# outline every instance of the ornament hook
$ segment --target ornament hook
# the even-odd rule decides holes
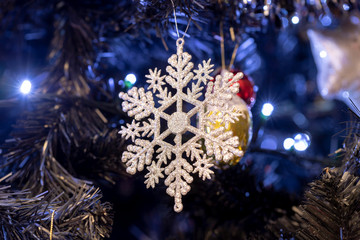
[[[176,42],[176,46],[183,46],[185,41],[184,42],[184,38],[178,38]]]

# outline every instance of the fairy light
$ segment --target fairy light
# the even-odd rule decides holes
[[[321,50],[319,54],[321,58],[326,58],[327,56],[327,52],[324,50],[322,50],[322,52]]]
[[[295,140],[292,138],[286,138],[283,143],[283,146],[285,150],[289,150],[294,146]]]
[[[136,74],[131,73],[127,75],[126,74],[125,81],[127,81],[132,84],[132,85],[136,83],[137,79],[135,75]]]
[[[274,108],[274,106],[270,103],[265,103],[262,107],[262,108],[261,112],[263,116],[268,117],[272,115]]]
[[[31,82],[27,79],[26,79],[21,83],[20,88],[21,89],[19,89],[22,94],[26,95],[30,93],[32,86]]]
[[[294,148],[298,151],[305,151],[310,145],[310,137],[306,134],[302,133],[298,133],[294,138]]]
[[[291,18],[291,22],[295,25],[299,23],[300,21],[299,17],[295,15]]]

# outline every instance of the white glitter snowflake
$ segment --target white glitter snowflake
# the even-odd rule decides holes
[[[198,70],[190,71],[194,68],[191,59],[191,55],[183,51],[184,40],[180,38],[177,42],[177,54],[173,54],[168,60],[169,65],[166,69],[169,75],[161,77],[161,70],[150,70],[150,74],[146,76],[150,85],[147,92],[142,88],[134,87],[127,92],[119,94],[123,101],[123,110],[136,119],[124,127],[119,131],[126,139],[130,138],[135,144],[128,146],[122,157],[122,161],[127,163],[127,173],[134,174],[138,171],[142,171],[147,164],[147,171],[145,183],[147,188],[154,187],[166,174],[165,184],[169,195],[175,198],[174,211],[179,212],[183,209],[182,196],[188,193],[190,189],[189,184],[194,180],[190,173],[197,173],[203,180],[211,178],[212,159],[228,161],[234,157],[244,155],[238,148],[239,142],[238,137],[232,135],[232,131],[227,131],[222,127],[216,129],[212,128],[214,122],[221,119],[226,125],[237,120],[241,113],[229,107],[228,103],[240,87],[236,82],[243,76],[241,72],[235,76],[231,73],[227,73],[223,77],[217,76],[216,81],[207,81],[213,78],[208,75],[213,71],[210,60],[198,65]],[[207,86],[204,99],[200,100],[205,84]],[[197,126],[190,120],[194,116],[198,118]],[[211,132],[205,132],[205,127],[211,127]],[[215,111],[219,111],[223,114],[210,114]],[[155,103],[153,94],[159,100]],[[190,139],[186,137],[188,133],[192,134]],[[187,111],[182,109],[188,105]],[[202,139],[206,149],[201,144]],[[163,86],[170,85],[171,89]],[[153,154],[156,149],[155,160]],[[174,110],[169,114],[169,110]],[[169,137],[174,139],[169,141]]]

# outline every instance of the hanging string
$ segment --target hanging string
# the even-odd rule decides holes
[[[175,6],[173,0],[171,0],[172,6],[173,6],[173,10],[175,25],[176,29],[178,38],[180,38],[178,27],[176,15]]]
[[[188,23],[182,38],[184,38],[189,28],[192,18],[192,17],[191,15],[188,21]]]
[[[55,209],[52,213],[51,218],[50,233],[50,240],[52,240],[53,234],[53,227],[54,219]]]
[[[173,0],[171,0],[172,6],[173,6],[173,10],[175,25],[178,38],[180,38],[180,36],[179,32],[177,19],[176,14],[175,4],[174,4]],[[185,36],[189,28],[190,23],[192,19],[191,15],[190,18],[189,18],[187,26],[183,35],[181,38],[184,39]]]

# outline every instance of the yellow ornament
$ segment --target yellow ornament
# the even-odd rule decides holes
[[[251,139],[252,135],[252,115],[249,109],[244,101],[239,97],[235,96],[229,105],[235,107],[234,111],[240,112],[243,114],[239,118],[239,120],[232,123],[228,124],[227,129],[224,123],[220,120],[218,120],[214,123],[209,122],[208,127],[204,130],[209,133],[213,129],[215,130],[221,127],[225,127],[225,131],[232,131],[234,136],[238,136],[240,144],[238,148],[242,151],[245,152]],[[242,156],[237,156],[233,158],[233,159],[226,163],[222,161],[216,161],[215,163],[218,167],[222,167],[228,165],[232,166],[237,164],[241,160]],[[208,115],[215,114],[218,116],[222,113],[218,111],[215,113],[211,111]]]

